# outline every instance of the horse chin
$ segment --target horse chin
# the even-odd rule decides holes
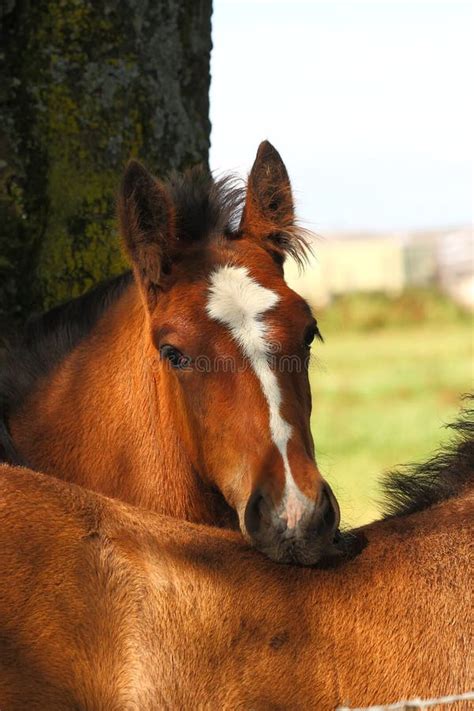
[[[309,534],[305,536],[285,536],[276,530],[271,532],[267,530],[264,536],[250,537],[246,531],[242,531],[247,541],[257,550],[275,562],[282,564],[290,564],[304,566],[316,566],[319,562],[341,557],[343,553],[339,544],[339,532],[337,531],[334,537],[320,537],[316,538]]]
[[[309,543],[301,539],[296,539],[292,541],[284,541],[280,540],[271,545],[263,545],[255,544],[255,547],[272,560],[278,563],[305,566],[315,566],[322,558],[326,558],[329,554],[328,547],[322,542],[313,542]]]

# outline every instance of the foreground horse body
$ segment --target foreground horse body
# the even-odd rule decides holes
[[[305,241],[295,224],[291,187],[285,167],[275,149],[266,142],[261,145],[248,180],[240,226],[234,225],[242,195],[227,181],[213,182],[209,175],[195,171],[164,184],[154,179],[137,162],[128,165],[119,199],[121,232],[134,271],[52,312],[31,327],[22,346],[11,354],[0,380],[0,456],[11,463],[21,463],[126,502],[191,521],[240,528],[248,540],[275,560],[314,564],[333,541],[339,519],[338,505],[316,466],[310,426],[311,398],[307,369],[310,343],[319,332],[308,305],[284,283],[282,264],[287,254],[304,259]]]
[[[396,511],[415,511],[361,528],[354,536],[366,542],[361,554],[333,569],[314,570],[276,565],[248,547],[236,533],[203,527],[145,512],[26,469],[0,467],[0,708],[4,711],[85,709],[111,711],[195,708],[224,709],[313,709],[333,711],[338,704],[363,706],[417,696],[432,697],[468,691],[473,683],[470,656],[470,564],[472,560],[474,443],[463,442],[454,454],[427,467],[414,478],[391,480]]]

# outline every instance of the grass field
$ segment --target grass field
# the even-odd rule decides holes
[[[378,481],[382,472],[404,463],[424,460],[452,435],[443,426],[455,418],[460,406],[460,396],[473,388],[473,339],[472,320],[438,298],[417,296],[417,303],[424,303],[421,312],[408,303],[401,309],[399,301],[382,303],[364,309],[364,299],[353,297],[352,301],[336,304],[318,318],[326,343],[315,345],[311,373],[313,400],[312,426],[319,465],[333,487],[340,502],[344,524],[356,525],[378,517]]]

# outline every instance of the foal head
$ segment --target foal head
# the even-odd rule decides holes
[[[303,260],[306,244],[295,225],[291,188],[287,172],[279,154],[267,141],[260,146],[244,196],[227,181],[214,182],[207,173],[195,171],[165,183],[155,180],[139,163],[131,162],[125,174],[119,203],[122,235],[140,287],[149,326],[149,334],[157,355],[156,379],[159,395],[167,404],[174,429],[195,471],[207,485],[218,489],[238,515],[242,533],[259,549],[277,561],[315,563],[333,541],[339,521],[338,504],[316,466],[310,426],[311,398],[308,374],[309,345],[320,332],[307,304],[285,284],[282,265],[287,254]],[[236,212],[243,202],[240,225],[233,224]]]

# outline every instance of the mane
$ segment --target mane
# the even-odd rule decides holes
[[[223,236],[229,239],[239,239],[241,235],[239,226],[246,195],[245,186],[238,178],[231,174],[216,179],[210,173],[199,165],[180,174],[174,173],[165,183],[176,209],[177,229],[180,243],[197,243],[205,237],[210,238]],[[278,252],[283,259],[287,256],[291,257],[300,267],[304,267],[311,252],[311,239],[312,233],[299,225],[292,211],[285,215],[279,214],[279,225],[268,224],[268,242],[270,251]],[[281,201],[277,189],[272,196],[276,205]]]
[[[238,231],[238,225],[245,196],[245,189],[238,178],[230,174],[214,179],[211,174],[201,166],[196,166],[181,173],[173,173],[165,183],[176,210],[176,229],[180,242],[191,243],[200,241],[204,237],[224,234],[228,237],[234,237]]]
[[[409,465],[386,475],[383,481],[383,505],[385,518],[405,516],[428,508],[436,504],[461,494],[473,483],[474,475],[474,409],[466,407],[461,413],[457,421],[447,426],[455,432],[454,440],[424,463]],[[474,394],[466,397],[471,406],[474,400]]]
[[[7,421],[10,414],[20,407],[38,380],[52,371],[91,331],[104,312],[118,299],[133,281],[132,272],[127,272],[119,276],[103,282],[85,294],[56,307],[27,323],[22,335],[9,345],[0,367],[0,458],[15,463],[21,463],[16,453],[8,431]]]

